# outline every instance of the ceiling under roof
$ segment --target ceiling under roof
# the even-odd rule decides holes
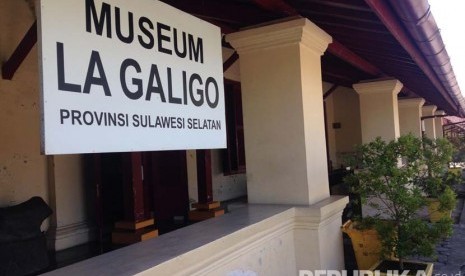
[[[162,1],[221,27],[224,33],[229,33],[247,27],[291,16],[299,15],[309,19],[332,36],[335,42],[322,57],[323,80],[337,85],[349,87],[353,84],[361,81],[383,77],[393,77],[399,80],[405,85],[401,96],[413,96],[417,95],[426,99],[427,103],[434,104],[449,114],[458,115],[462,113],[458,100],[450,93],[446,92],[447,88],[437,82],[437,75],[432,79],[418,63],[407,49],[383,22],[379,15],[379,11],[374,11],[370,5],[371,0],[220,0],[162,0]],[[389,0],[376,0],[383,3],[384,12],[397,16]],[[421,53],[415,41],[404,27],[398,30],[407,34],[411,44]],[[402,25],[402,20],[396,16],[395,21]],[[349,53],[349,55],[340,55],[341,50]],[[420,58],[426,59],[424,55]]]

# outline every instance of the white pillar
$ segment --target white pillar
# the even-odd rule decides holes
[[[401,99],[398,101],[399,113],[400,135],[405,135],[410,133],[417,137],[422,138],[421,114],[422,116],[421,108],[425,102],[425,100],[421,98],[410,98],[408,99]]]
[[[367,143],[373,141],[376,137],[380,137],[384,140],[389,141],[400,137],[398,104],[397,95],[403,86],[401,82],[394,79],[383,80],[354,84],[353,87],[359,95],[360,103],[360,109],[362,136],[362,142]]]
[[[443,138],[443,117],[439,117],[435,118],[435,130],[436,138]],[[441,116],[445,115],[445,112],[441,110],[437,111],[435,113],[436,116]]]
[[[330,197],[329,192],[323,108],[321,65],[321,56],[331,41],[331,37],[318,27],[306,19],[302,18],[289,21],[251,29],[228,35],[227,40],[239,53],[242,91],[247,172],[247,182],[248,198],[250,203],[265,203],[302,205],[302,212],[311,214],[308,221],[303,216],[296,214],[299,226],[294,232],[294,254],[296,258],[296,270],[343,269],[344,265],[342,237],[340,229],[342,210],[347,202],[347,198]],[[309,221],[316,224],[310,226]],[[296,273],[290,270],[288,274]]]
[[[227,39],[240,55],[240,64],[245,135],[248,198],[250,203],[266,203],[310,205],[329,196],[324,125],[321,67],[320,58],[331,41],[331,37],[311,22],[304,18],[243,31],[228,35]]]
[[[425,136],[431,139],[435,139],[436,138],[436,134],[435,119],[432,117],[428,118],[425,118],[422,120],[424,129]],[[427,106],[423,106],[422,109],[422,117],[434,116],[437,108],[437,106],[433,105],[429,105]]]
[[[89,200],[86,194],[86,186],[93,184],[86,182],[84,175],[84,160],[82,155],[58,155],[56,156],[48,156],[49,196],[49,203],[54,212],[51,217],[50,227],[47,232],[49,247],[57,251],[85,243],[95,239],[95,234],[88,220],[87,208],[94,208],[87,206]]]

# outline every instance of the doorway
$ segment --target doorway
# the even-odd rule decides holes
[[[156,219],[155,224],[161,234],[168,232],[186,225],[189,206],[186,153],[185,151],[160,151],[156,152],[118,153],[93,154],[93,164],[94,186],[96,198],[96,219],[101,243],[111,241],[111,232],[116,222],[121,221],[132,221],[136,222],[152,218]]]

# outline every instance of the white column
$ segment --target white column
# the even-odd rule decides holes
[[[435,121],[435,130],[436,138],[443,138],[443,117],[438,117],[434,119]],[[435,115],[440,116],[446,115],[445,114],[445,112],[441,110],[435,112]]]
[[[50,205],[54,212],[51,217],[50,227],[47,232],[49,247],[57,251],[85,243],[95,239],[95,234],[88,220],[88,209],[95,207],[87,205],[90,203],[86,193],[86,186],[90,188],[93,183],[86,183],[84,175],[84,161],[82,155],[59,155],[48,157],[49,193],[49,197]]]
[[[435,119],[432,117],[428,118],[425,118],[422,120],[424,129],[423,128],[425,136],[431,139],[435,139],[436,138],[436,134]],[[433,105],[429,105],[427,106],[423,106],[422,109],[422,117],[434,116],[437,108],[437,106]]]
[[[425,102],[425,100],[421,98],[411,98],[409,99],[401,99],[398,101],[399,113],[400,135],[405,135],[410,133],[417,137],[422,138],[421,114],[422,116],[421,108]]]
[[[342,210],[347,202],[347,198],[330,197],[329,193],[323,107],[321,65],[321,56],[331,41],[331,37],[307,19],[301,18],[294,20],[251,29],[228,35],[227,40],[239,53],[242,91],[246,154],[248,199],[250,203],[267,203],[301,205],[303,213],[310,212],[313,225],[309,226],[306,219],[296,216],[297,227],[294,234],[294,252],[290,253],[296,256],[296,270],[305,269],[343,269],[344,263],[341,232],[340,230]],[[290,276],[296,272],[292,270],[287,272]]]
[[[353,87],[359,95],[362,136],[362,142],[365,143],[373,141],[376,137],[380,137],[384,140],[389,141],[400,137],[399,116],[397,94],[399,93],[403,85],[400,81],[393,79],[389,80],[381,80],[354,84]]]
[[[329,196],[324,125],[321,67],[320,58],[331,41],[331,37],[308,20],[302,19],[251,29],[228,35],[227,39],[240,55],[240,64],[245,135],[248,198],[250,203],[266,203],[310,205]]]

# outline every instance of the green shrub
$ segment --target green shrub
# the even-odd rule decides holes
[[[394,257],[399,259],[400,266],[402,270],[405,258],[416,255],[427,256],[433,255],[435,246],[441,239],[451,234],[453,222],[449,219],[443,219],[437,223],[430,224],[421,218],[418,211],[427,204],[425,189],[434,190],[438,197],[446,201],[454,195],[452,189],[436,189],[435,186],[440,186],[437,178],[424,178],[420,184],[420,178],[426,170],[426,175],[440,176],[444,163],[450,161],[440,156],[427,156],[437,146],[443,146],[443,142],[431,144],[425,144],[422,140],[411,135],[400,136],[397,140],[386,142],[378,138],[371,142],[358,147],[356,155],[352,161],[352,165],[358,168],[355,173],[345,179],[351,186],[354,192],[360,195],[362,203],[369,205],[376,213],[369,219],[380,234],[383,249],[382,253],[385,258]],[[386,219],[390,220],[390,223],[386,223]]]

